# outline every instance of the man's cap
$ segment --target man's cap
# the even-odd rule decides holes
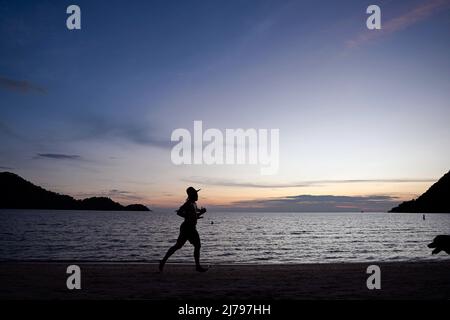
[[[186,190],[186,192],[188,195],[195,194],[201,190],[202,189],[197,189],[197,190],[191,186],[192,187],[188,187]]]

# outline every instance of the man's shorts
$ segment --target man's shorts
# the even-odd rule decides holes
[[[182,223],[180,227],[180,233],[177,242],[180,246],[183,246],[188,240],[192,245],[196,246],[200,246],[200,238],[197,230],[196,229],[195,225],[193,226],[188,224]]]

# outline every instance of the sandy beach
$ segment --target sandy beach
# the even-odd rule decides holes
[[[445,261],[388,263],[371,263],[381,267],[381,290],[368,290],[366,284],[368,263],[328,264],[256,265],[212,265],[207,273],[196,273],[192,265],[168,264],[162,274],[157,271],[157,265],[148,263],[112,263],[40,262],[8,262],[0,263],[0,299],[148,299],[152,300],[241,299],[450,299],[450,260]],[[66,285],[66,267],[71,264],[77,264],[81,269],[82,290],[67,290]]]

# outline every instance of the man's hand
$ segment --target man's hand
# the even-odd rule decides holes
[[[200,210],[200,214],[203,214],[207,212],[206,208],[203,208],[203,206]]]

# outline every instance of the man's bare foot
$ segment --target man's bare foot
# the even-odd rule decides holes
[[[205,272],[209,269],[208,268],[204,268],[200,266],[196,266],[196,271],[201,272]]]
[[[164,264],[163,260],[160,260],[159,267],[159,271],[162,273],[163,272]]]

